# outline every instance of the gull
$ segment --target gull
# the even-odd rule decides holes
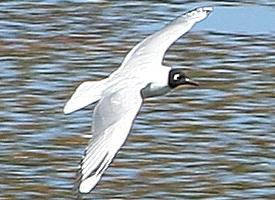
[[[127,55],[124,59],[120,67],[106,78],[99,81],[86,81],[79,85],[70,99],[69,99],[64,108],[64,113],[68,114],[85,107],[90,104],[97,102],[93,113],[92,132],[92,136],[86,149],[80,167],[80,172],[79,193],[89,193],[97,184],[125,141],[130,131],[134,121],[143,103],[143,99],[164,94],[181,85],[192,85],[196,86],[199,84],[186,76],[182,69],[173,69],[172,67],[163,65],[163,59],[166,52],[171,45],[181,36],[187,32],[198,22],[203,20],[212,12],[213,8],[209,7],[201,7],[187,12],[180,16],[160,30],[149,36],[135,46]]]

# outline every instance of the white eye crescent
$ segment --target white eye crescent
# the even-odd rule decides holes
[[[175,74],[173,78],[175,80],[179,80],[180,76],[180,74]]]

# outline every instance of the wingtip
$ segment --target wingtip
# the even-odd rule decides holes
[[[192,10],[191,10],[183,15],[182,19],[186,20],[195,21],[193,22],[198,22],[204,19],[209,16],[209,14],[213,11],[213,7],[209,7],[205,6],[207,7],[198,7]]]
[[[205,6],[207,7],[199,7],[193,10],[195,10],[201,12],[207,12],[205,13],[209,14],[215,9],[213,7],[207,6],[209,7]]]
[[[82,193],[88,193],[92,191],[97,184],[101,177],[100,175],[94,175],[84,180],[82,180],[79,186],[79,192]]]
[[[202,7],[203,10],[207,12],[211,12],[215,9],[212,7]]]

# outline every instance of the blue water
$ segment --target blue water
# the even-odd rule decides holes
[[[227,33],[248,34],[252,35],[257,34],[275,34],[275,21],[270,19],[275,19],[275,8],[273,7],[261,6],[257,6],[253,6],[241,7],[215,7],[215,11],[209,19],[202,23],[198,24],[192,31],[204,30],[222,32]]]
[[[203,5],[194,1],[123,1],[56,1],[1,1],[0,6],[0,123],[0,199],[109,199],[113,198],[132,199],[274,199],[275,143],[274,139],[275,109],[274,80],[275,74],[274,3],[265,1],[236,1],[232,2],[216,1],[207,1],[202,4],[215,6],[214,11],[208,19],[196,25],[189,34],[183,37],[167,52],[165,63],[174,67],[182,67],[189,76],[200,83],[200,87],[179,89],[161,97],[146,100],[137,118],[127,141],[96,188],[91,194],[79,195],[74,187],[77,181],[76,172],[84,150],[91,135],[91,127],[93,105],[71,115],[64,115],[62,111],[65,103],[77,85],[86,80],[98,80],[105,77],[117,68],[129,50],[138,42],[187,10]]]

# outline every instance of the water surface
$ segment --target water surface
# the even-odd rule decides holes
[[[90,134],[93,106],[67,116],[61,110],[77,85],[86,80],[100,80],[116,69],[128,51],[139,41],[188,9],[202,5],[191,1],[130,1],[57,1],[4,1],[0,3],[0,65],[1,69],[0,80],[0,139],[0,199],[7,199],[104,199],[116,198],[131,199],[275,199],[275,120],[274,116],[275,98],[275,46],[273,18],[274,4],[259,0],[257,4],[249,1],[237,1],[230,3],[219,1],[208,1],[207,5],[216,5],[214,13],[174,45],[166,55],[165,64],[184,68],[189,76],[201,83],[199,88],[178,89],[165,96],[146,100],[136,120],[130,136],[101,181],[91,194],[79,196],[74,188],[77,168]],[[238,16],[255,16],[255,25],[240,23]]]

